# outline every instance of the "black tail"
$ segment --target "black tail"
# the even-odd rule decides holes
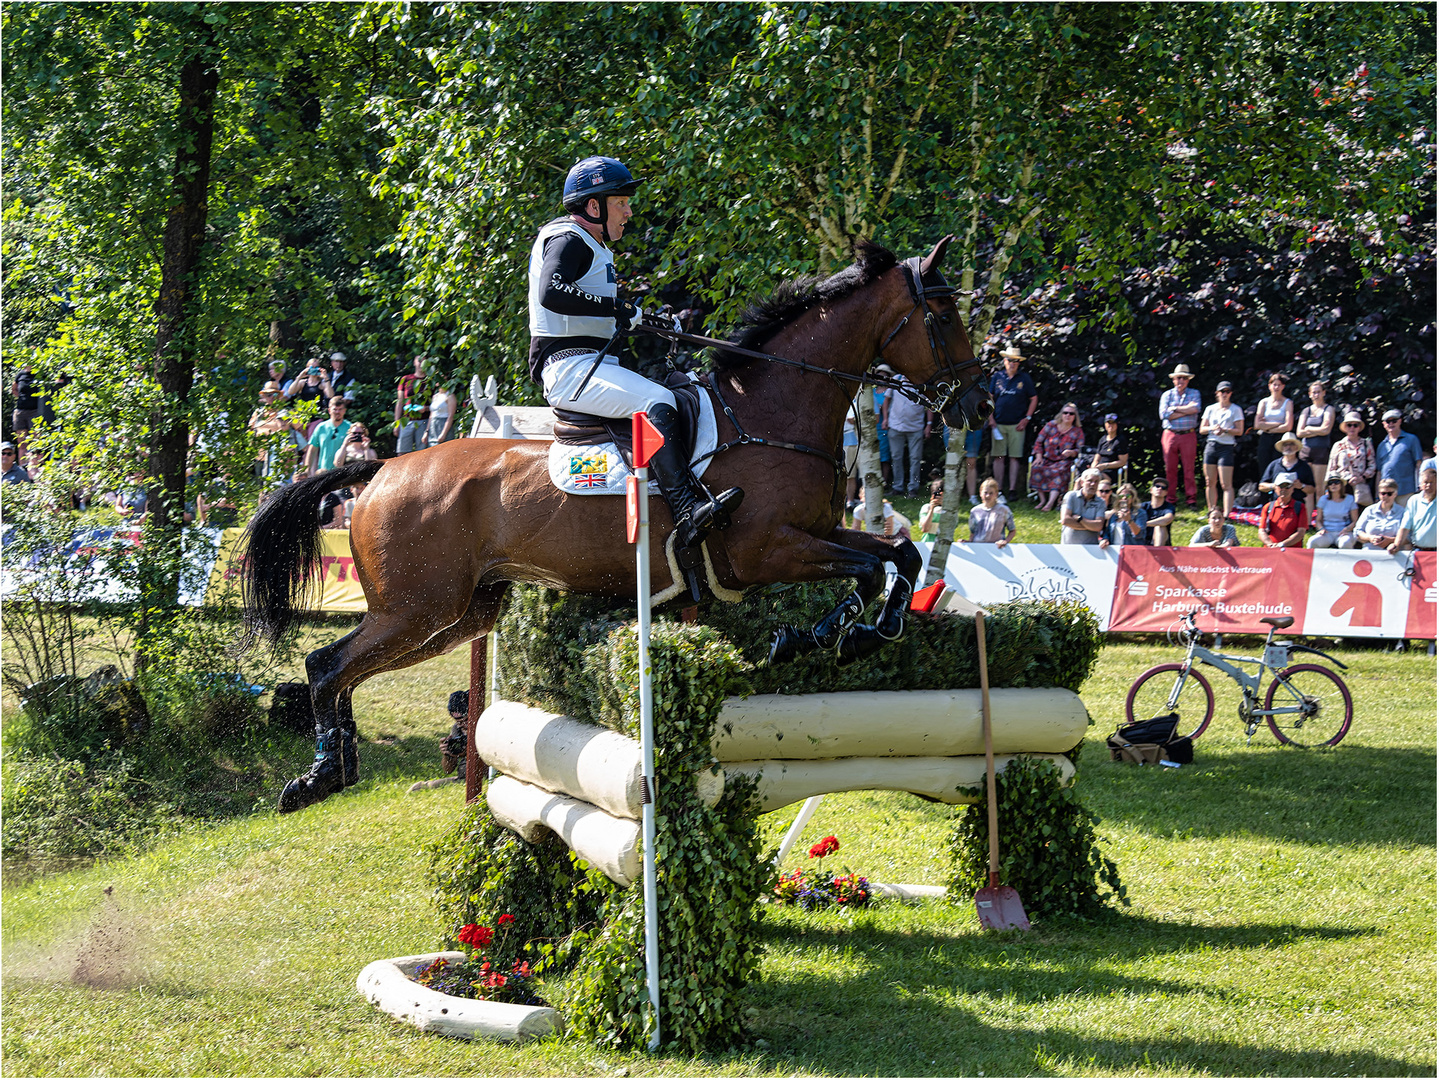
[[[260,506],[240,543],[241,591],[246,627],[242,645],[249,648],[260,637],[274,645],[294,626],[298,610],[295,601],[302,600],[313,591],[320,554],[319,504],[323,495],[358,482],[369,482],[384,464],[380,461],[361,461],[334,469],[274,491]]]

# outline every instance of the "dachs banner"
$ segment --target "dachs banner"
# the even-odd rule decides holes
[[[1101,631],[1108,628],[1116,571],[1114,552],[1096,547],[1026,544],[992,545],[955,542],[951,548],[945,571],[945,583],[965,598],[986,605],[1021,599],[1046,600],[1074,600],[1092,609],[1099,618]],[[927,564],[930,544],[920,543]]]
[[[1197,608],[1206,632],[1267,634],[1264,617],[1293,617],[1294,623],[1285,633],[1347,637],[1434,638],[1436,633],[1436,555],[1432,552],[1379,553],[1363,551],[1123,547],[1102,550],[1087,546],[1011,544],[1006,546],[954,544],[944,573],[947,584],[968,600],[991,604],[1019,598],[1077,600],[1096,612],[1103,630],[1134,632],[1166,632],[1182,615]]]

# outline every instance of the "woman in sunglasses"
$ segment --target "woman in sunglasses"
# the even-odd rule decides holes
[[[1358,411],[1345,412],[1342,425],[1344,436],[1332,446],[1328,463],[1327,478],[1338,476],[1351,486],[1358,505],[1365,506],[1373,502],[1369,484],[1376,471],[1376,455],[1370,440],[1360,437],[1365,425]]]
[[[1385,479],[1378,482],[1379,501],[1366,508],[1360,516],[1354,530],[1355,537],[1364,549],[1388,552],[1394,549],[1405,510],[1397,504],[1398,483],[1392,479]]]
[[[1079,423],[1077,408],[1073,403],[1065,403],[1057,415],[1043,427],[1035,441],[1029,482],[1031,489],[1040,493],[1042,502],[1037,509],[1050,512],[1056,508],[1063,490],[1068,487],[1072,465],[1079,456],[1084,442],[1084,435]]]
[[[1331,474],[1327,477],[1325,495],[1317,500],[1315,516],[1320,528],[1309,540],[1307,545],[1310,549],[1331,547],[1350,550],[1356,546],[1355,528],[1359,515],[1359,510],[1354,496],[1348,492],[1347,484],[1342,478]]]

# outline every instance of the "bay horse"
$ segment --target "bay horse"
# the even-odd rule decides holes
[[[844,493],[842,426],[854,392],[874,362],[882,359],[910,382],[905,391],[941,413],[952,428],[979,425],[991,408],[957,305],[938,268],[953,237],[946,236],[924,257],[902,261],[880,246],[861,241],[854,264],[829,278],[799,277],[747,311],[742,331],[729,342],[750,355],[719,350],[704,387],[714,400],[723,451],[714,457],[705,479],[716,490],[738,485],[748,493],[729,528],[706,539],[717,585],[735,592],[772,583],[854,578],[857,588],[811,629],[787,626],[775,635],[771,663],[814,649],[835,649],[848,662],[899,636],[923,559],[913,542],[840,527]],[[249,636],[277,641],[296,624],[296,597],[312,586],[320,558],[317,507],[323,495],[362,480],[370,482],[354,508],[350,537],[355,569],[368,609],[356,629],[306,658],[320,747],[312,771],[287,785],[279,809],[293,810],[320,800],[358,779],[352,692],[370,676],[424,662],[490,631],[509,582],[527,582],[584,593],[634,598],[634,549],[626,542],[624,498],[560,493],[549,480],[547,441],[460,439],[384,461],[349,464],[283,488],[264,501],[248,528],[240,580]],[[654,581],[670,573],[663,544],[673,525],[663,500],[652,500]],[[859,625],[860,616],[884,588],[886,562],[898,573],[873,625]],[[762,345],[770,362],[753,358]]]

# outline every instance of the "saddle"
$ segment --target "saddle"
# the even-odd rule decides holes
[[[588,446],[614,443],[629,468],[634,469],[631,418],[605,418],[554,406],[555,421],[553,431],[555,441],[566,445]],[[681,419],[686,459],[693,458],[700,413],[701,387],[684,372],[670,372],[661,384],[674,393],[677,410]]]

